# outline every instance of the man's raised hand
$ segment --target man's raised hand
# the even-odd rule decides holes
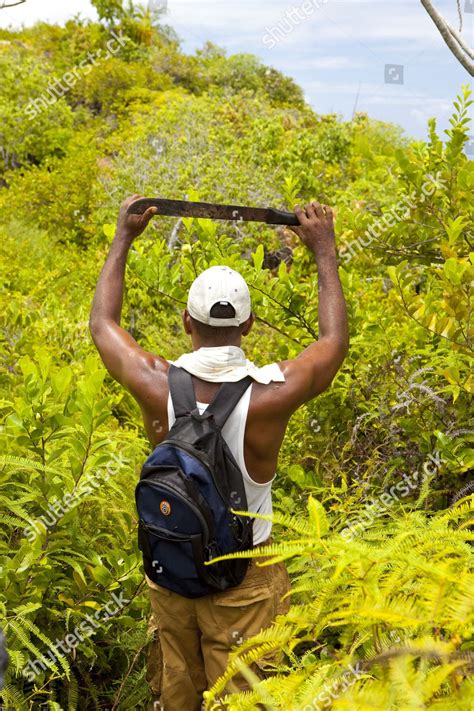
[[[314,201],[303,208],[299,206],[295,206],[295,213],[300,223],[300,226],[291,228],[300,238],[307,247],[318,256],[334,254],[336,250],[333,211],[329,206],[322,205],[318,202]]]
[[[129,241],[130,243],[144,231],[150,220],[157,212],[157,207],[149,207],[142,215],[132,214],[126,213],[131,204],[143,196],[135,194],[124,200],[120,208],[117,224],[117,237]]]

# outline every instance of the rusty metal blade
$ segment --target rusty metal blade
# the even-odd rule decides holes
[[[142,214],[150,207],[156,207],[159,215],[181,217],[192,217],[239,221],[255,221],[269,224],[296,225],[300,224],[295,214],[270,208],[257,208],[244,206],[224,205],[210,203],[154,198],[141,198],[132,203],[128,209],[128,214]]]

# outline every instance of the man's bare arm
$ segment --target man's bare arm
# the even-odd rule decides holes
[[[156,366],[158,358],[143,350],[128,332],[120,327],[126,264],[129,250],[133,240],[143,232],[152,216],[156,213],[156,208],[151,208],[142,215],[127,215],[127,207],[141,196],[135,195],[126,199],[121,206],[117,226],[117,230],[106,261],[99,278],[91,310],[89,324],[92,338],[109,373],[115,379],[136,395],[140,394]]]
[[[280,388],[285,404],[293,411],[302,404],[310,400],[328,388],[348,353],[349,341],[346,304],[338,273],[333,214],[332,209],[315,202],[306,206],[304,210],[298,206],[295,211],[302,226],[293,228],[315,257],[318,273],[318,306],[319,336],[317,341],[306,348],[293,360],[281,362],[280,367],[285,374],[286,384]]]

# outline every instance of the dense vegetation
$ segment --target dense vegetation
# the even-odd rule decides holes
[[[0,188],[1,456],[0,624],[6,631],[11,661],[2,703],[10,709],[145,709],[147,701],[145,674],[149,608],[137,546],[133,489],[148,447],[136,404],[105,374],[86,327],[93,290],[110,241],[119,202],[133,192],[286,208],[315,197],[336,207],[340,270],[350,313],[351,352],[329,391],[293,415],[282,452],[275,489],[275,556],[287,559],[294,586],[292,610],[270,630],[236,648],[228,674],[276,649],[283,651],[276,674],[231,702],[234,709],[371,709],[472,709],[473,624],[469,518],[473,461],[469,405],[474,383],[468,367],[472,356],[473,205],[474,169],[463,150],[469,134],[469,91],[465,87],[453,107],[451,127],[442,139],[430,121],[428,142],[406,140],[397,128],[359,115],[351,122],[317,114],[304,103],[300,89],[289,79],[247,55],[230,56],[210,43],[191,57],[182,53],[173,33],[156,14],[99,0],[100,23],[74,20],[61,27],[41,23],[20,31],[0,31]],[[169,358],[191,348],[179,319],[188,288],[197,271],[220,262],[236,267],[250,283],[257,323],[243,344],[247,357],[260,364],[292,357],[317,337],[317,285],[313,260],[292,232],[259,225],[161,218],[134,244],[130,255],[123,323],[145,348]],[[208,709],[223,687],[224,680],[209,694]],[[105,605],[121,600],[111,615]],[[113,32],[120,40],[107,48]]]

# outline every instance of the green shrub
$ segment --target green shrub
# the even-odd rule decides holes
[[[13,661],[2,703],[13,708],[146,708],[144,673],[148,608],[135,538],[134,484],[147,447],[137,403],[103,372],[86,325],[94,288],[112,237],[119,202],[131,193],[286,208],[315,198],[336,206],[340,272],[349,308],[351,351],[330,390],[292,416],[281,453],[274,493],[278,544],[273,553],[288,558],[294,584],[294,606],[275,628],[235,651],[229,672],[270,644],[285,652],[275,676],[233,701],[234,708],[305,708],[325,690],[338,690],[332,708],[469,708],[471,690],[466,679],[472,616],[469,604],[467,501],[448,509],[466,488],[473,465],[470,402],[473,390],[471,317],[473,164],[463,152],[469,133],[470,94],[466,88],[455,103],[450,129],[443,142],[431,121],[429,141],[410,141],[398,128],[358,115],[351,123],[313,113],[292,81],[248,55],[229,56],[210,43],[193,55],[184,55],[172,33],[144,9],[101,3],[101,23],[74,20],[61,27],[42,24],[19,31],[1,30],[2,99],[0,217],[0,372],[2,425],[0,566],[3,570],[0,609]],[[145,348],[171,359],[191,347],[180,320],[189,286],[199,270],[221,262],[240,270],[249,283],[257,320],[243,346],[247,357],[259,364],[292,358],[318,337],[318,290],[315,261],[291,231],[258,224],[157,218],[131,249],[122,322]],[[95,65],[62,98],[29,121],[25,108],[57,78],[106,45],[112,29],[130,38],[114,56]],[[73,650],[51,659],[55,644],[122,591],[130,602]],[[80,502],[58,516],[49,506],[80,493]],[[44,662],[31,683],[22,673],[38,657]],[[355,677],[342,678],[349,664],[361,663],[363,672]],[[123,461],[116,474],[103,478],[118,456]],[[277,256],[281,247],[292,249],[288,265]],[[385,511],[369,514],[385,498]]]

